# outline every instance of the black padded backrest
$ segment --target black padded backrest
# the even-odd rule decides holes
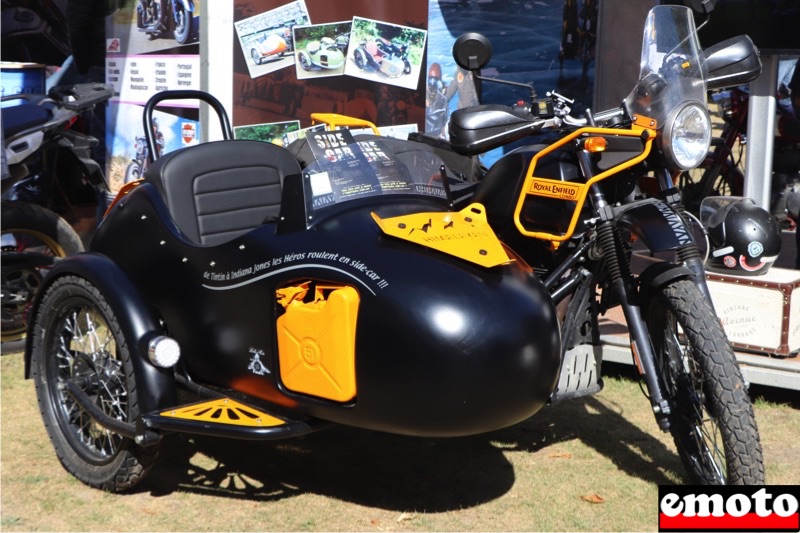
[[[156,160],[145,173],[145,179],[159,190],[175,223],[189,240],[196,244],[210,246],[226,242],[257,227],[270,217],[278,217],[280,208],[282,183],[285,176],[300,173],[299,163],[287,150],[266,142],[240,140],[227,140],[200,144],[169,153]]]

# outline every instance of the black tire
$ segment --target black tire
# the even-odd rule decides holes
[[[708,195],[703,195],[702,190],[705,186],[702,182],[704,174],[714,163],[713,157],[707,157],[700,167],[680,173],[678,185],[681,192],[683,205],[693,214],[699,214],[700,206],[703,199],[708,196],[742,196],[743,190],[744,176],[733,164],[727,161],[720,167],[716,175],[705,177],[711,180],[711,187]]]
[[[99,426],[66,389],[67,383],[77,385],[99,409],[121,422],[133,424],[139,413],[138,398],[128,339],[125,339],[115,314],[98,289],[85,279],[74,276],[64,276],[48,287],[35,319],[35,335],[32,341],[31,376],[34,380],[40,412],[55,452],[65,469],[86,485],[112,492],[118,492],[131,488],[143,479],[153,464],[158,453],[158,444],[141,448],[132,440]]]
[[[305,71],[309,71],[311,67],[311,63],[309,57],[303,52],[298,53],[298,57],[300,64],[301,68]]]
[[[252,49],[251,50],[251,57],[256,65],[261,65],[262,61],[262,58],[259,52],[254,48]]]
[[[672,411],[670,415],[671,432],[680,456],[693,484],[764,484],[765,478],[762,451],[752,405],[733,350],[715,313],[691,280],[672,281],[646,300],[645,318],[653,343],[657,366],[664,380]]]
[[[138,180],[142,178],[141,172],[141,167],[137,161],[133,161],[126,168],[124,180],[124,185]]]
[[[411,72],[412,68],[410,62],[406,59],[404,59],[404,74],[408,74]]]
[[[192,39],[193,19],[193,14],[185,10],[180,2],[176,2],[175,7],[176,11],[175,16],[175,20],[174,39],[180,44],[187,44]]]
[[[84,248],[79,236],[67,222],[55,213],[38,205],[7,201],[3,201],[0,226],[2,230],[2,255],[13,253],[27,252],[56,257],[64,257],[81,252]],[[27,326],[26,317],[27,310],[47,271],[46,267],[23,266],[15,267],[4,260],[2,271],[2,347],[4,352],[18,351],[22,346]]]
[[[363,51],[360,49],[356,49],[354,53],[354,59],[357,67],[361,70],[365,70],[367,65],[367,61]]]

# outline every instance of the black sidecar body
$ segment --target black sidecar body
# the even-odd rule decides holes
[[[524,420],[545,405],[556,383],[560,365],[560,337],[555,310],[546,290],[528,267],[495,238],[478,203],[457,212],[449,211],[448,187],[431,152],[411,150],[398,159],[377,140],[358,142],[339,131],[317,133],[309,142],[317,160],[303,168],[287,149],[268,143],[227,139],[189,147],[164,155],[151,164],[143,180],[126,186],[109,210],[87,252],[59,262],[46,279],[31,312],[25,371],[35,380],[43,415],[56,448],[71,448],[85,462],[111,463],[131,442],[146,448],[169,431],[258,439],[286,438],[335,423],[408,435],[455,436],[491,431]],[[81,480],[109,488],[87,475]]]

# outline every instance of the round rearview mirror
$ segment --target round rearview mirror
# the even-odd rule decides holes
[[[453,56],[457,64],[464,69],[471,71],[477,70],[487,65],[491,57],[492,51],[492,47],[490,41],[483,34],[472,32],[468,32],[457,38],[453,46]]]

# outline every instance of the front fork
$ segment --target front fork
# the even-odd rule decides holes
[[[670,405],[664,393],[666,389],[662,379],[656,367],[654,351],[646,323],[642,317],[639,293],[634,284],[628,259],[622,255],[623,249],[614,230],[614,217],[612,207],[607,203],[600,187],[596,183],[590,190],[590,198],[600,219],[596,229],[600,248],[606,262],[608,279],[614,293],[621,305],[629,331],[632,354],[638,370],[646,384],[652,409],[659,427],[665,431],[669,430]],[[584,175],[592,176],[592,166],[589,154],[584,151],[579,151],[579,162]]]

